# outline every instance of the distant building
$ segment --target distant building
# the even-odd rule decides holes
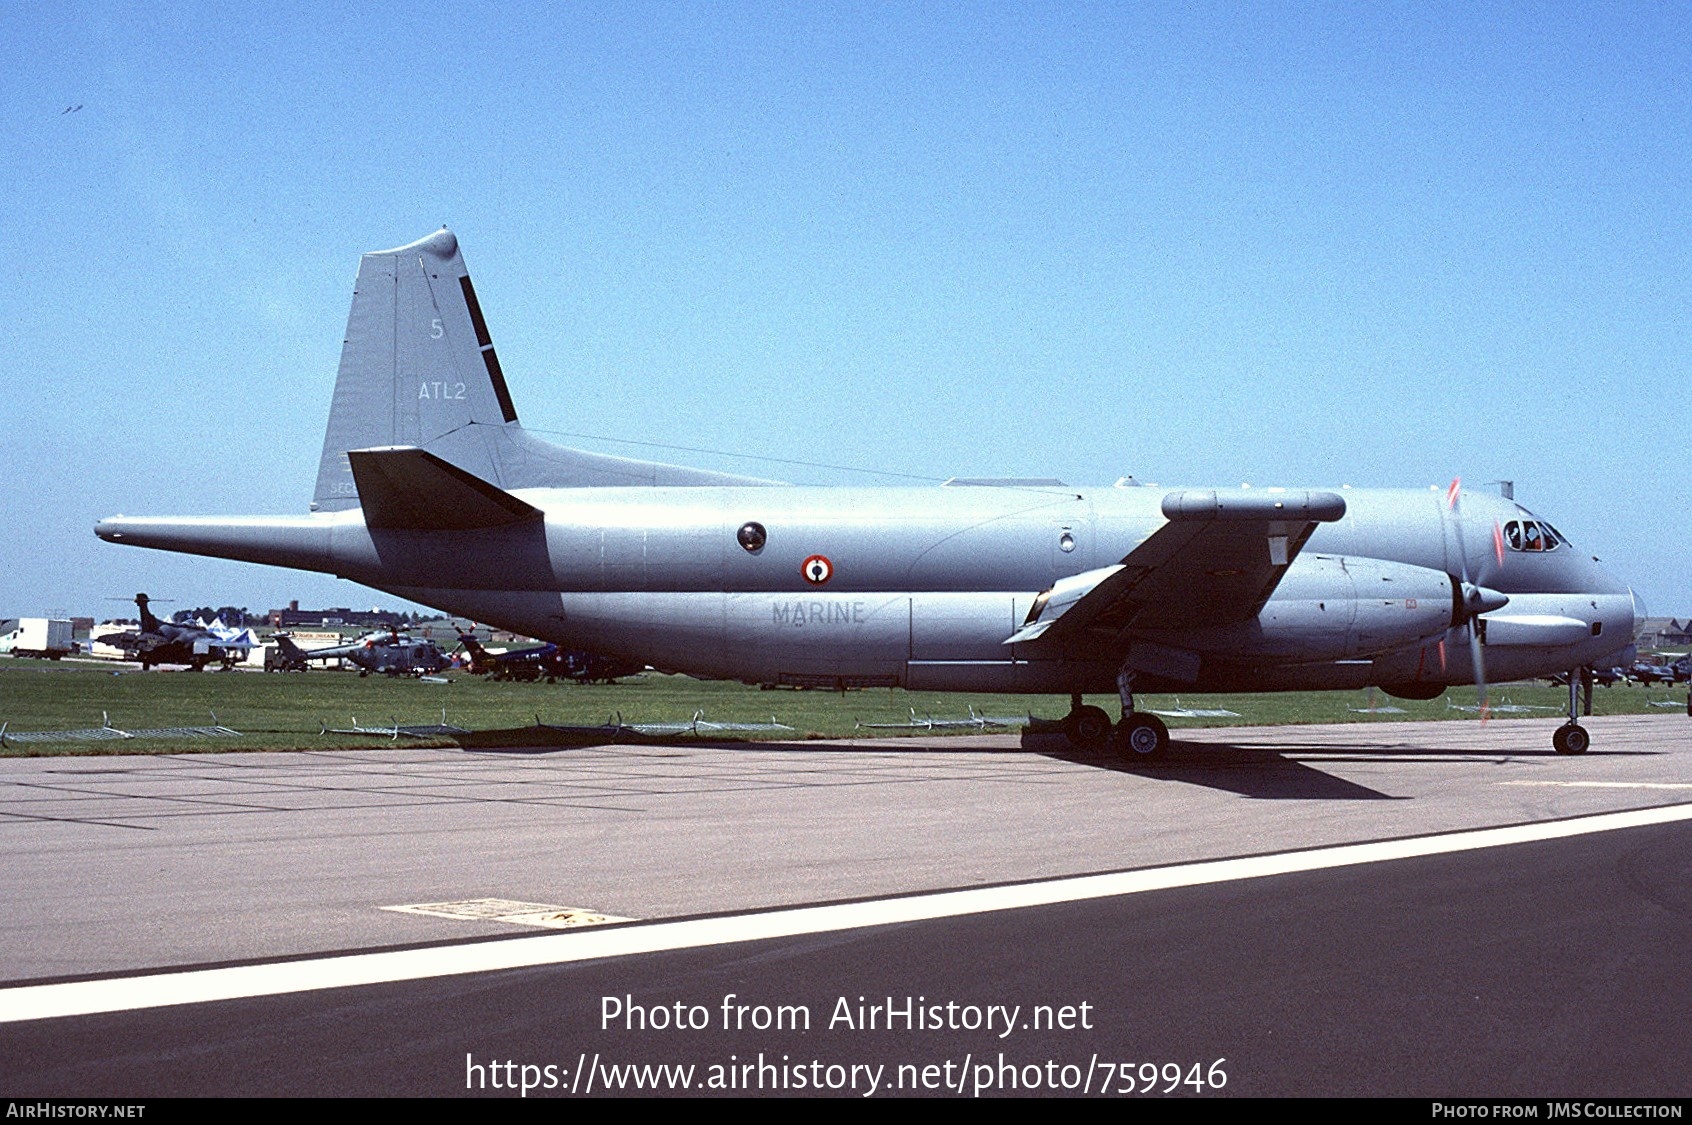
[[[1692,616],[1683,622],[1675,618],[1646,618],[1637,639],[1638,646],[1643,650],[1692,647]]]
[[[391,628],[400,626],[404,620],[404,614],[374,609],[366,610],[355,610],[345,607],[301,610],[298,601],[294,599],[286,609],[271,609],[268,614],[270,628],[325,627],[350,626],[376,628]]]

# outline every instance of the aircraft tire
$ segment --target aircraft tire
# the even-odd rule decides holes
[[[1113,747],[1125,758],[1135,761],[1151,761],[1163,758],[1169,743],[1168,727],[1155,715],[1140,713],[1129,716],[1119,725],[1113,735]]]
[[[1093,706],[1082,706],[1071,711],[1063,720],[1064,733],[1070,742],[1077,747],[1092,749],[1102,746],[1110,736],[1112,725],[1108,713],[1101,708]]]
[[[1557,753],[1567,755],[1576,755],[1585,753],[1589,749],[1591,742],[1590,733],[1574,722],[1569,722],[1558,728],[1553,737],[1553,746]]]

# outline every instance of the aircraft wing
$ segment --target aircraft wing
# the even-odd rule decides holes
[[[1186,491],[1169,493],[1161,507],[1167,521],[1117,564],[1062,579],[1037,597],[1025,622],[1004,643],[1055,646],[1076,642],[1106,646],[1130,630],[1195,628],[1248,620],[1259,612],[1318,523],[1338,520],[1346,512],[1343,497],[1330,492]]]

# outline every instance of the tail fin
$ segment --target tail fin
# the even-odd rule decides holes
[[[459,638],[460,643],[470,658],[471,673],[479,675],[484,674],[492,669],[492,663],[487,652],[480,644],[473,632],[459,631]]]
[[[312,508],[329,511],[358,507],[359,499],[348,452],[382,446],[417,446],[499,488],[676,485],[767,484],[764,480],[594,454],[558,446],[533,437],[523,430],[455,236],[444,228],[410,245],[363,255],[355,286]]]
[[[139,613],[140,629],[145,633],[158,633],[160,623],[154,614],[150,611],[148,594],[138,593],[135,598]]]

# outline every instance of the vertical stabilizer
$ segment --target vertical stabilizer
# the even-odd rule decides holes
[[[138,593],[135,598],[135,604],[137,605],[141,631],[145,633],[156,634],[160,632],[160,623],[149,607],[149,596],[144,593]]]
[[[748,485],[773,483],[762,479],[596,454],[552,444],[527,434],[521,426],[479,302],[452,232],[445,228],[400,248],[364,254],[359,268],[312,505],[313,510],[334,511],[361,506],[349,452],[384,447],[417,447],[499,489],[649,485]]]
[[[445,229],[401,248],[363,255],[349,317],[314,498],[314,510],[336,510],[359,505],[347,451],[371,447],[400,445],[426,448],[483,479],[501,484],[497,432],[518,418],[454,234]]]

